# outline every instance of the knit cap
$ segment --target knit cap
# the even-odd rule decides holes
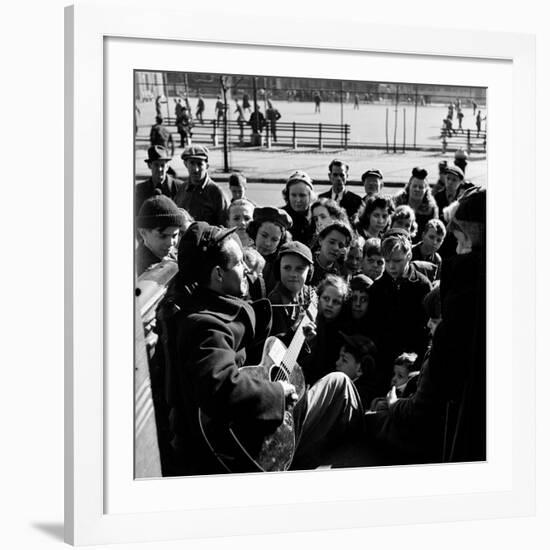
[[[162,228],[173,226],[181,227],[184,223],[184,217],[177,206],[170,198],[163,195],[157,195],[146,200],[141,207],[136,220],[136,224],[137,228],[147,229]]]

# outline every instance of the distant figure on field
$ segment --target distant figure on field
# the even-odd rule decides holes
[[[150,146],[160,146],[165,148],[169,148],[171,152],[172,157],[174,153],[174,144],[172,136],[168,129],[163,125],[163,118],[157,115],[156,119],[156,123],[151,127],[150,134]]]
[[[316,113],[320,113],[321,111],[321,96],[319,92],[315,92],[314,97],[314,101],[315,107],[314,112]]]
[[[268,107],[266,111],[266,117],[269,122],[270,126],[270,130],[273,141],[277,142],[277,122],[281,117],[280,113],[273,105],[271,101],[268,101]]]
[[[204,123],[203,116],[203,114],[205,110],[205,103],[203,99],[201,94],[199,94],[198,97],[196,112],[196,117],[200,122],[202,124]]]

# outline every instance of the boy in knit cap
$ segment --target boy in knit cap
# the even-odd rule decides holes
[[[137,248],[135,257],[137,274],[138,278],[146,270],[170,254],[175,258],[174,247],[177,241],[180,229],[184,223],[185,219],[181,211],[172,200],[162,194],[146,200],[141,207],[136,220],[136,226],[142,241]]]

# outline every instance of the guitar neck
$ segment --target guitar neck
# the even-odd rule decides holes
[[[313,319],[315,319],[317,314],[317,305],[313,298],[309,306],[308,306],[307,311],[300,323],[290,344],[281,362],[284,367],[290,372],[295,366],[302,347],[305,340],[304,330],[303,329],[305,325]]]

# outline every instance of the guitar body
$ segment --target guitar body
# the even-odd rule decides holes
[[[296,446],[296,425],[305,412],[306,402],[304,398],[306,391],[304,375],[300,367],[295,363],[290,369],[284,366],[284,357],[287,350],[286,346],[277,337],[269,337],[265,343],[260,365],[242,367],[240,371],[259,380],[273,382],[281,379],[295,385],[298,401],[292,410],[285,410],[283,422],[270,434],[261,434],[252,426],[229,424],[222,426],[212,421],[203,411],[199,410],[199,422],[206,442],[220,463],[228,472],[275,471],[282,471],[289,468],[293,458]]]

